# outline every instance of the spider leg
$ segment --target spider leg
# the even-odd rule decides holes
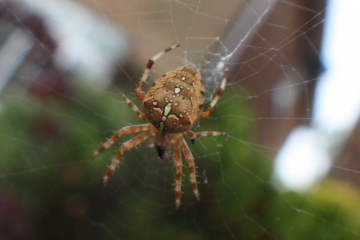
[[[139,124],[141,125],[136,125],[124,127],[119,130],[107,141],[103,144],[93,153],[92,158],[92,159],[109,147],[117,140],[123,135],[126,134],[137,133],[135,132],[145,131],[149,130],[151,128],[151,124]]]
[[[198,132],[194,132],[189,130],[185,132],[186,135],[192,139],[199,138],[199,137],[214,136],[223,136],[228,134],[225,132],[218,132],[210,131]]]
[[[210,105],[206,111],[201,114],[199,118],[201,119],[205,118],[209,116],[213,110],[213,109],[223,92],[224,92],[226,84],[227,79],[228,67],[228,65],[225,70],[224,77],[222,81],[221,86],[216,95],[212,101]]]
[[[114,159],[113,159],[111,164],[105,174],[103,180],[104,186],[106,187],[109,176],[114,172],[116,168],[120,161],[121,157],[125,151],[126,151],[136,146],[144,141],[148,138],[154,135],[152,131],[148,131],[146,132],[141,134],[123,143],[119,150],[118,150]]]
[[[198,201],[200,200],[199,194],[197,186],[196,176],[195,169],[196,166],[195,165],[194,158],[186,142],[182,136],[181,137],[178,142],[184,154],[184,156],[188,164],[190,176],[189,176],[193,191]]]
[[[166,159],[167,158],[169,153],[171,149],[171,145],[167,145],[169,146],[167,147],[165,152],[163,156],[163,159]]]
[[[148,60],[147,64],[141,79],[136,89],[136,94],[138,98],[142,101],[144,100],[144,94],[142,91],[142,89],[149,75],[149,73],[154,63],[155,62],[162,56],[166,53],[170,51],[175,48],[179,47],[181,45],[177,44],[165,49],[162,51],[158,53]]]
[[[150,149],[154,148],[155,146],[153,139],[149,139],[148,142],[147,147]]]
[[[132,108],[133,111],[143,120],[148,120],[147,116],[141,112],[137,106],[132,102],[131,101],[131,100],[126,97],[125,94],[121,93],[122,96],[126,102],[129,107]]]
[[[180,204],[181,197],[181,193],[182,175],[182,168],[181,151],[180,146],[177,141],[174,141],[172,144],[174,149],[173,152],[173,157],[175,169],[175,200],[176,208],[179,208]]]

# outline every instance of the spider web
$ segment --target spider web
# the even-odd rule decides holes
[[[322,93],[316,86],[328,76],[328,71],[323,72],[322,37],[324,24],[331,20],[330,10],[333,6],[322,1],[234,0],[219,1],[211,0],[99,0],[65,1],[36,1],[23,7],[23,1],[14,1],[17,7],[6,5],[1,15],[15,20],[10,24],[3,20],[0,24],[2,47],[0,53],[1,92],[0,117],[0,180],[0,239],[9,239],[165,239],[360,239],[358,202],[359,198],[359,170],[351,160],[356,154],[356,134],[350,134],[355,124],[332,135],[326,126],[321,125],[319,111],[321,104],[314,105],[314,95]],[[156,152],[145,142],[124,154],[119,167],[110,178],[106,189],[102,184],[102,178],[116,151],[124,141],[136,135],[122,137],[116,144],[92,161],[90,157],[95,149],[121,127],[143,123],[121,98],[119,93],[124,93],[141,109],[141,104],[134,93],[148,58],[165,48],[178,43],[182,45],[166,54],[154,64],[146,89],[162,74],[180,65],[192,65],[201,71],[206,91],[206,108],[217,93],[226,65],[230,68],[226,89],[210,117],[198,123],[194,131],[225,131],[227,136],[199,138],[193,144],[186,139],[195,159],[201,201],[197,202],[188,179],[189,173],[184,159],[183,173],[182,206],[176,211],[174,191],[175,172],[171,156],[160,161]],[[44,25],[57,44],[56,50],[49,50],[50,40],[45,43],[27,22],[25,15],[38,12],[46,20]],[[41,54],[37,53],[30,63],[17,69],[19,61],[33,52],[25,47],[39,44],[42,54],[52,57],[53,63],[41,62]],[[281,165],[289,157],[298,165]],[[15,25],[22,31],[5,32]],[[311,172],[312,166],[319,166],[318,171]],[[286,180],[284,171],[293,175]],[[339,92],[334,98],[344,98]],[[303,170],[311,174],[297,174]]]

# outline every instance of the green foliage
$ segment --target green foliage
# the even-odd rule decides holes
[[[360,227],[360,213],[357,206],[360,199],[359,191],[338,181],[325,181],[309,193],[304,195],[279,191],[271,179],[272,162],[256,145],[252,135],[254,124],[250,110],[238,94],[231,94],[231,89],[226,91],[210,117],[200,122],[194,131],[227,131],[227,136],[202,138],[189,145],[195,157],[197,168],[201,202],[196,201],[189,184],[187,167],[184,161],[182,205],[179,210],[175,210],[173,189],[174,171],[171,157],[160,162],[155,151],[147,148],[147,142],[123,155],[120,167],[109,180],[109,187],[103,188],[101,179],[118,146],[131,136],[124,137],[114,146],[91,161],[90,156],[97,147],[121,127],[142,122],[121,98],[118,89],[102,94],[86,85],[76,86],[76,95],[63,98],[55,97],[46,101],[35,98],[20,99],[11,94],[1,101],[0,129],[0,177],[6,194],[16,196],[31,227],[28,239],[49,239],[55,236],[61,239],[106,239],[110,238],[133,239],[224,239],[232,238],[243,239],[357,239]],[[125,93],[139,106],[138,100],[130,93]]]

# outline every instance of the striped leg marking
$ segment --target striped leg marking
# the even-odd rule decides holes
[[[166,53],[170,51],[175,48],[179,47],[180,45],[178,44],[176,45],[172,45],[171,47],[167,48],[162,51],[158,53],[148,60],[147,64],[141,79],[136,89],[136,94],[138,98],[142,101],[144,100],[144,92],[143,94],[142,89],[149,75],[151,69],[154,63],[162,56]]]
[[[175,169],[175,202],[176,208],[179,208],[181,199],[181,195],[182,177],[182,168],[181,151],[180,146],[175,140],[173,144],[173,158]]]
[[[179,144],[184,154],[186,160],[188,164],[190,176],[189,176],[193,191],[198,201],[200,200],[199,194],[197,186],[196,176],[195,169],[196,166],[195,165],[194,158],[189,148],[184,139],[184,138],[181,137]]]
[[[115,157],[112,161],[111,165],[108,168],[103,179],[104,186],[106,187],[109,176],[114,172],[120,161],[121,157],[125,151],[126,151],[136,146],[148,138],[154,135],[153,134],[153,133],[148,131],[148,132],[143,133],[123,143],[119,150],[117,152]]]
[[[117,140],[123,135],[128,134],[149,130],[151,128],[151,124],[139,124],[141,125],[136,125],[124,127],[122,128],[118,131],[107,141],[98,148],[92,155],[92,159],[96,157],[99,153],[103,152],[104,150],[108,148]]]
[[[209,116],[213,110],[214,107],[218,101],[225,89],[226,83],[227,82],[228,66],[227,66],[225,70],[224,77],[222,81],[221,86],[216,95],[212,101],[210,105],[207,110],[200,115],[200,119],[201,119],[205,118]]]
[[[147,116],[141,112],[137,106],[129,99],[124,95],[126,94],[121,93],[122,96],[126,102],[129,107],[143,120],[148,120]]]
[[[195,138],[211,136],[223,136],[228,134],[225,132],[216,132],[210,131],[198,132],[194,132],[189,130],[185,132],[186,135],[191,138]]]

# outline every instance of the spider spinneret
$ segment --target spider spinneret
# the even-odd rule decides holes
[[[122,95],[126,102],[142,120],[147,120],[151,123],[124,127],[116,132],[111,138],[102,145],[93,153],[92,158],[111,146],[117,139],[123,135],[138,132],[144,132],[122,144],[111,164],[108,168],[104,177],[104,185],[106,186],[109,177],[116,169],[124,152],[138,145],[147,139],[152,139],[155,147],[161,159],[173,148],[173,156],[175,171],[175,200],[176,208],[180,207],[181,191],[182,169],[181,151],[183,153],[188,164],[192,189],[198,201],[200,199],[196,180],[195,165],[194,158],[183,136],[183,133],[192,139],[207,136],[216,136],[227,135],[223,132],[214,132],[210,131],[202,132],[192,132],[190,129],[195,125],[198,120],[205,118],[209,116],[225,88],[227,77],[228,67],[226,67],[221,86],[216,95],[205,112],[203,112],[205,90],[203,84],[200,72],[193,67],[189,66],[182,66],[168,72],[156,81],[152,87],[145,94],[141,91],[145,84],[152,66],[154,62],[167,52],[179,46],[180,45],[173,45],[157,54],[149,59],[142,77],[136,89],[136,95],[143,103],[144,114],[123,94]]]

